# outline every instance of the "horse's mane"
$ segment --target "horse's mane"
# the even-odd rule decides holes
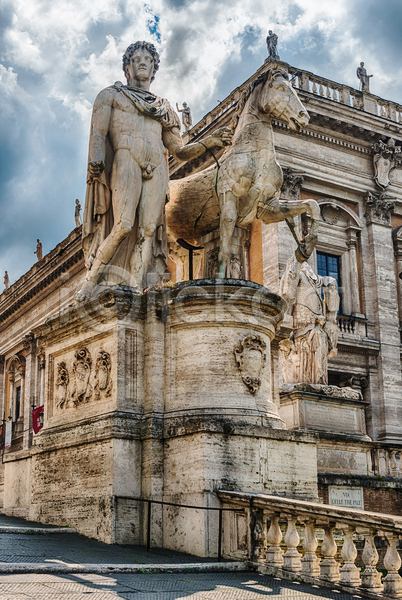
[[[231,127],[235,130],[238,124],[241,115],[243,111],[247,101],[256,88],[256,87],[270,79],[279,74],[283,76],[287,79],[286,73],[282,70],[274,67],[262,73],[253,81],[246,87],[241,96],[236,106],[235,113],[232,118]]]

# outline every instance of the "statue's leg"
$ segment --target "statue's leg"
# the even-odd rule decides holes
[[[229,273],[231,253],[231,244],[234,230],[238,216],[237,204],[238,200],[236,196],[231,192],[227,192],[221,195],[220,236],[219,267],[219,277],[222,278],[227,277]]]
[[[139,236],[132,259],[132,271],[135,275],[140,286],[147,287],[147,274],[149,273],[153,257],[153,239],[156,229],[162,218],[166,197],[168,178],[167,166],[164,160],[154,171],[152,179],[143,181],[143,185],[138,214],[139,222]]]
[[[99,247],[91,267],[87,274],[85,284],[77,295],[78,300],[91,296],[104,271],[106,266],[110,264],[112,258],[121,243],[131,231],[134,223],[138,203],[141,192],[142,178],[141,169],[132,157],[128,150],[122,149],[115,152],[111,182],[114,224],[112,230]]]

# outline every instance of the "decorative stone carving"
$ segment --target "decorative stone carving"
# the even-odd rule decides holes
[[[252,394],[255,394],[258,390],[261,384],[261,377],[266,361],[266,343],[258,336],[252,335],[245,338],[240,342],[240,346],[234,351],[236,361],[244,383]]]
[[[66,363],[62,360],[57,366],[56,386],[58,391],[57,392],[56,400],[55,400],[57,408],[66,408],[69,402],[68,392],[69,380],[69,375]]]
[[[83,220],[82,239],[87,274],[84,284],[76,296],[77,300],[83,300],[101,291],[97,286],[107,287],[121,283],[141,290],[147,286],[147,276],[152,273],[162,281],[167,267],[167,252],[164,214],[168,181],[168,172],[166,164],[166,150],[178,160],[187,161],[198,157],[210,148],[231,143],[232,133],[228,128],[223,128],[204,138],[202,143],[194,142],[184,146],[180,133],[180,121],[168,101],[153,94],[148,90],[159,67],[159,55],[152,43],[138,41],[128,47],[123,57],[123,68],[127,81],[127,85],[118,82],[100,92],[95,101],[92,119],[88,164],[87,187]],[[111,173],[115,174],[112,187]],[[127,193],[130,201],[126,202]]]
[[[402,165],[402,150],[401,146],[396,146],[394,138],[390,138],[387,143],[381,140],[372,145],[372,150],[373,154],[374,178],[377,185],[384,190],[390,185],[389,175],[392,169]]]
[[[38,369],[41,370],[45,369],[46,363],[46,361],[44,349],[42,346],[37,349],[37,361]]]
[[[293,330],[290,337],[280,342],[284,379],[286,383],[302,383],[327,384],[328,380],[327,365],[328,357],[336,356],[338,336],[339,331],[336,319],[336,315],[339,308],[340,299],[337,289],[337,283],[334,278],[317,276],[306,262],[299,264],[294,257],[288,260],[287,267],[281,281],[281,294],[286,300],[292,309],[293,321]]]
[[[74,406],[78,406],[81,403],[85,403],[89,401],[92,395],[93,390],[89,381],[91,372],[92,360],[89,351],[85,348],[75,351],[75,360],[73,364],[73,371],[75,378],[75,384],[71,396],[72,397]]]
[[[391,213],[394,209],[396,201],[388,197],[383,194],[378,196],[369,192],[364,197],[365,214],[364,215],[368,225],[372,223],[391,226]]]
[[[230,257],[230,261],[229,270],[227,276],[229,278],[240,279],[244,279],[244,272],[243,265],[239,258],[235,253],[231,253]],[[207,263],[208,265],[208,278],[217,278],[219,275],[219,248],[215,248],[208,253]]]
[[[283,170],[283,183],[281,189],[281,198],[287,199],[295,201],[300,201],[300,190],[304,180],[304,174],[296,171],[289,167],[285,167]]]
[[[4,280],[4,286],[5,290],[9,289],[9,276],[7,271],[5,271]]]
[[[324,203],[320,205],[321,213],[323,220],[331,225],[336,225],[340,218],[341,214],[341,210],[339,206],[334,203]]]
[[[360,391],[347,387],[339,387],[331,385],[304,383],[290,384],[292,383],[280,383],[280,392],[288,394],[295,392],[303,392],[319,394],[335,398],[355,401],[359,401],[362,399],[362,395]]]
[[[94,398],[95,400],[99,400],[102,392],[108,397],[111,395],[112,385],[112,381],[110,376],[111,368],[111,358],[109,353],[101,350],[98,354],[95,365],[95,375]]]
[[[36,345],[36,340],[34,335],[31,331],[30,333],[26,334],[23,339],[23,346],[26,351],[26,355],[30,354],[35,351]]]

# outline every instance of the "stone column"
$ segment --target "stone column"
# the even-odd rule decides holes
[[[36,358],[35,354],[36,342],[34,334],[30,333],[23,338],[23,345],[26,352],[26,360],[24,384],[23,390],[25,395],[21,399],[23,406],[24,429],[23,436],[23,448],[27,449],[31,446],[32,413],[31,406],[33,402],[33,398],[35,393],[35,382]]]
[[[402,393],[402,385],[400,355],[400,341],[397,290],[393,247],[391,231],[391,213],[396,201],[383,196],[376,196],[370,192],[365,195],[365,215],[368,233],[369,251],[366,261],[366,268],[370,270],[372,285],[371,289],[373,314],[367,317],[375,323],[375,336],[381,345],[377,363],[378,387],[372,390],[370,395],[373,403],[371,407],[373,434],[375,440],[383,440],[389,442],[400,442],[402,438],[400,424],[402,420],[402,408],[400,400]],[[372,387],[375,377],[371,377],[369,382]]]
[[[360,317],[364,317],[361,312],[360,306],[359,283],[358,269],[356,249],[358,242],[356,235],[356,230],[350,227],[347,231],[348,238],[347,243],[348,249],[349,271],[351,294],[351,314]]]

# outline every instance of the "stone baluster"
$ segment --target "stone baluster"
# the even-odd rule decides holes
[[[313,79],[312,92],[313,94],[317,94],[317,86],[315,81]]]
[[[376,568],[379,556],[374,543],[374,531],[367,529],[363,529],[361,532],[365,539],[365,543],[362,555],[362,559],[365,566],[365,569],[361,576],[362,582],[360,586],[374,592],[378,592],[382,590],[381,577],[381,573],[378,572]]]
[[[328,523],[323,526],[325,534],[321,547],[321,551],[324,558],[320,565],[320,576],[321,578],[331,582],[335,582],[339,580],[339,567],[334,557],[335,557],[337,550],[337,546],[333,536],[334,523]]]
[[[270,524],[267,535],[267,542],[269,546],[266,551],[266,562],[271,566],[277,567],[281,567],[283,563],[283,551],[280,547],[280,543],[282,540],[282,533],[279,525],[279,521],[280,515],[277,513],[272,513],[270,516]]]
[[[254,509],[252,512],[252,521],[251,525],[252,529],[252,560],[256,562],[264,562],[265,558],[266,530],[266,518],[262,509]]]
[[[320,82],[319,89],[319,94],[320,96],[324,96],[324,91],[323,87],[322,82]]]
[[[287,550],[283,556],[284,561],[283,564],[283,568],[295,572],[299,572],[302,567],[301,560],[301,556],[297,549],[300,539],[299,535],[297,531],[296,526],[297,517],[292,515],[292,516],[287,515],[288,527],[284,539],[284,541],[287,547]]]
[[[327,87],[326,92],[326,97],[329,99],[331,99],[331,90],[328,84],[327,83],[326,89]]]
[[[316,550],[318,546],[318,542],[315,533],[315,523],[314,519],[309,519],[304,521],[305,533],[304,532],[303,547],[305,552],[304,556],[301,560],[302,565],[301,572],[302,572],[312,577],[318,577],[320,574],[320,568],[319,564],[320,562],[316,554]]]
[[[388,543],[387,550],[384,559],[384,565],[388,573],[383,580],[383,591],[384,595],[393,597],[394,598],[402,598],[402,579],[398,572],[401,566],[401,559],[397,547],[398,537],[392,533],[385,533]]]
[[[360,573],[360,569],[356,567],[355,562],[358,553],[355,545],[353,539],[354,528],[345,524],[342,528],[344,535],[344,539],[341,556],[344,561],[344,565],[340,569],[340,583],[357,588],[361,584]]]

